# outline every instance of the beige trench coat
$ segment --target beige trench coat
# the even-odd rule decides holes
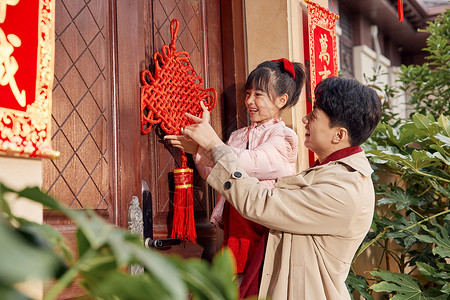
[[[297,175],[280,178],[272,191],[259,184],[257,179],[249,177],[237,162],[234,154],[229,153],[218,160],[207,180],[210,185],[229,200],[232,205],[246,218],[270,228],[265,257],[259,297],[280,300],[290,299],[295,300],[350,299],[345,283],[353,256],[370,228],[374,207],[374,191],[371,177],[372,169],[363,151],[342,159],[308,169]]]

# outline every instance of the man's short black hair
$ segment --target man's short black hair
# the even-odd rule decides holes
[[[321,81],[317,86],[315,90],[315,106],[325,112],[330,119],[330,127],[342,126],[348,130],[351,146],[357,146],[362,144],[368,139],[379,122],[381,117],[381,102],[379,97],[373,88],[361,84],[357,81],[353,79],[334,77],[330,77]]]

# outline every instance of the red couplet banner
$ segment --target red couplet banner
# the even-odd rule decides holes
[[[310,74],[310,80],[308,89],[307,113],[311,112],[313,107],[315,98],[314,91],[318,83],[325,78],[338,75],[337,49],[336,36],[336,21],[339,16],[335,14],[315,3],[308,0],[308,39],[305,39],[306,59],[305,65],[309,68]],[[311,151],[310,156],[310,165],[316,159]]]
[[[54,45],[54,0],[10,0],[8,1],[0,1],[0,154],[27,157],[43,157],[54,158],[59,154],[51,148],[51,95],[53,83]]]
[[[311,91],[312,103],[314,103],[314,89],[319,82],[324,79],[331,76],[337,76],[338,72],[337,57],[336,30],[336,21],[339,17],[337,15],[315,3],[309,1],[308,6],[308,31],[309,51],[310,69]]]

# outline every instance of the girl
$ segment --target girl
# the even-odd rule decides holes
[[[300,63],[292,63],[286,59],[280,59],[275,61],[266,61],[257,66],[248,76],[245,87],[246,91],[245,103],[250,117],[251,125],[234,131],[227,142],[236,154],[240,162],[249,176],[258,178],[262,184],[269,188],[273,188],[278,177],[296,174],[296,164],[298,148],[298,138],[294,131],[286,126],[280,117],[281,111],[286,108],[294,106],[298,101],[305,79],[305,71]],[[268,231],[265,227],[243,218],[222,196],[213,211],[210,221],[224,229],[224,239],[223,246],[227,246],[235,256],[239,281],[243,279],[245,273],[251,268],[240,286],[242,298],[258,294],[258,286],[259,269],[262,264],[262,257],[265,247],[264,237]],[[181,136],[166,136],[165,138],[175,147],[192,154],[200,176],[206,179],[214,165],[211,159],[196,143]]]

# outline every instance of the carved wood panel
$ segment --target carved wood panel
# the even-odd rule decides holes
[[[103,215],[112,217],[111,210],[111,195],[109,183],[108,165],[109,157],[106,131],[110,119],[108,107],[110,99],[109,95],[107,62],[109,49],[107,42],[107,35],[108,5],[106,0],[78,1],[58,0],[56,4],[55,33],[55,69],[53,93],[52,122],[52,146],[62,153],[57,160],[45,160],[43,164],[43,188],[72,209],[89,209],[101,210]]]
[[[110,169],[114,164],[111,159],[111,136],[110,129],[112,122],[111,108],[110,47],[109,15],[111,2],[107,0],[56,0],[55,5],[55,53],[52,113],[52,146],[61,153],[57,160],[43,160],[43,189],[71,209],[92,209],[110,221],[114,222],[115,203]],[[52,225],[68,238],[70,246],[75,249],[74,233],[77,227],[62,215],[50,210],[44,210],[44,222]],[[81,287],[74,285],[67,289],[60,295],[59,299],[71,298],[85,294]]]

